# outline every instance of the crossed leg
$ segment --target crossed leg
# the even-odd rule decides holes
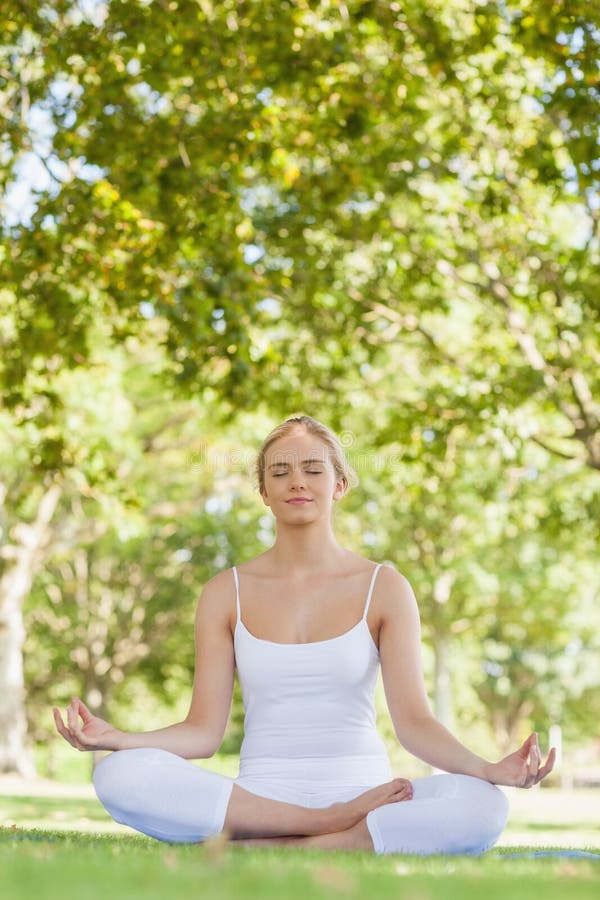
[[[322,808],[311,808],[266,798],[250,792],[235,784],[232,789],[224,821],[224,830],[233,841],[255,846],[265,846],[281,844],[300,846],[340,847],[362,849],[374,849],[366,823],[366,816],[369,811],[384,805],[412,799],[412,784],[404,779],[396,779],[366,791],[349,801],[337,803]]]
[[[284,836],[268,838],[232,839],[232,842],[239,846],[262,847],[282,846],[306,848],[328,849],[374,851],[374,846],[372,838],[366,823],[366,818],[362,818],[357,824],[350,828],[342,831],[312,836]]]
[[[349,827],[328,829],[327,833],[299,831],[290,836],[274,835],[265,839],[264,832],[257,833],[249,840],[241,840],[244,845],[259,847],[283,845],[329,849],[374,851],[378,853],[402,853],[423,855],[440,854],[462,854],[477,855],[492,847],[505,826],[508,810],[508,804],[505,796],[498,788],[480,779],[470,776],[443,774],[414,780],[411,803],[391,802],[376,805]]]
[[[370,810],[412,798],[412,784],[404,779],[396,779],[368,790],[346,802],[338,802],[326,807],[314,808],[267,798],[244,789],[230,778],[202,769],[175,755],[155,748],[139,748],[114,752],[99,763],[94,774],[94,784],[99,798],[111,816],[117,821],[160,840],[177,843],[198,843],[225,832],[230,840],[266,839],[296,840],[305,846],[305,839],[319,838],[318,846],[332,846],[365,839],[367,831],[364,821]]]
[[[258,846],[282,845],[328,849],[367,850],[383,853],[481,853],[494,844],[505,825],[508,809],[506,797],[494,786],[475,777],[458,775],[437,775],[409,782],[400,778],[368,790],[351,800],[320,808],[312,808],[263,797],[245,790],[231,779],[200,768],[177,756],[158,749],[139,748],[112,753],[99,763],[94,774],[94,782],[99,799],[115,820],[160,840],[177,843],[199,843],[226,831],[228,839]]]

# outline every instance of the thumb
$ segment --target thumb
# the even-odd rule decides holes
[[[536,736],[535,732],[528,736],[528,737],[524,742],[519,750],[519,755],[526,759],[530,752],[532,743],[536,740]]]

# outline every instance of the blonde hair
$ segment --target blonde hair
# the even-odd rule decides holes
[[[274,428],[265,439],[259,451],[256,462],[256,475],[259,489],[261,493],[265,486],[266,451],[277,440],[287,436],[299,427],[304,429],[309,433],[319,438],[329,449],[331,462],[335,471],[336,479],[343,480],[347,489],[356,486],[358,482],[358,476],[348,462],[342,445],[332,430],[322,423],[310,416],[302,414],[290,417],[282,423]]]

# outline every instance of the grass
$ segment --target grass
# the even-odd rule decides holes
[[[598,793],[566,803],[563,797],[546,797],[543,791],[527,804],[522,798],[533,794],[521,791],[515,812],[514,832],[506,831],[507,844],[479,858],[449,857],[377,857],[372,854],[280,849],[259,850],[225,845],[217,839],[201,847],[162,844],[140,836],[111,822],[96,800],[88,796],[0,796],[0,815],[6,826],[0,829],[0,896],[6,900],[156,900],[259,898],[263,900],[346,900],[375,897],[379,900],[496,900],[525,900],[599,897],[600,862],[586,859],[511,857],[511,853],[539,847],[577,846],[599,851],[598,818]],[[548,809],[555,809],[555,821],[541,821]],[[563,833],[569,835],[568,845],[562,839]],[[539,817],[531,821],[532,810]]]

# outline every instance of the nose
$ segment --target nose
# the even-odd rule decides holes
[[[304,485],[304,473],[298,469],[293,469],[291,475],[291,488],[294,490],[302,489]]]

